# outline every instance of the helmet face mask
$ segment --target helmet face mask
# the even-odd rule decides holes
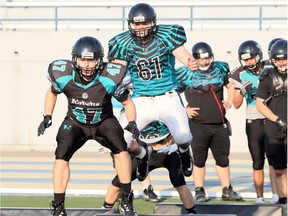
[[[210,67],[212,63],[214,60],[214,58],[212,57],[204,57],[206,58],[202,58],[196,59],[198,66],[199,70],[203,71],[207,71]]]
[[[278,40],[273,44],[271,48],[270,59],[273,65],[278,71],[279,72],[285,74],[283,73],[287,73],[287,67],[288,69],[287,60],[287,40],[281,39],[279,40]]]
[[[213,52],[211,48],[207,43],[203,42],[198,42],[200,43],[196,43],[192,48],[192,54],[195,59],[196,59],[198,66],[199,70],[203,71],[207,71],[211,66],[214,60],[214,56]]]
[[[86,36],[77,40],[72,50],[72,62],[74,67],[81,77],[87,80],[92,80],[101,69],[102,69],[104,52],[101,44],[97,39],[93,37]]]
[[[134,33],[132,34],[136,36],[134,37],[137,37],[139,41],[145,41],[146,36],[148,38],[150,30],[151,30],[152,26],[152,24],[150,23],[142,23],[140,24],[142,25],[138,25],[141,23],[134,23],[130,23],[130,31]],[[142,26],[140,27],[142,28],[138,28],[137,26]],[[147,26],[147,27],[144,26],[148,25]],[[145,27],[142,27],[143,26]]]
[[[135,39],[142,44],[147,44],[153,37],[156,31],[156,13],[153,8],[149,5],[144,3],[139,3],[132,7],[129,13],[127,23],[128,21],[128,28],[133,38]]]
[[[99,67],[100,63],[101,60],[99,59],[80,58],[78,57],[77,56],[76,61],[77,66],[76,66],[79,70],[79,72],[81,76],[89,79],[90,78],[94,75]]]
[[[251,73],[256,73],[258,69],[257,64],[261,60],[259,55],[253,56],[249,55],[251,54],[246,53],[241,56],[241,61],[240,59],[241,64],[245,69],[246,70],[253,72]]]
[[[262,64],[262,59],[263,57],[262,50],[259,44],[255,41],[251,40],[246,40],[248,41],[244,41],[239,47],[238,52],[238,58],[240,63],[243,67],[246,70],[252,73],[257,75],[259,73],[259,69]]]

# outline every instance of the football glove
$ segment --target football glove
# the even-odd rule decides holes
[[[281,119],[282,118],[277,118],[276,122],[274,123],[279,127],[280,127],[282,131],[286,134],[287,134],[287,122]]]
[[[247,92],[252,88],[252,84],[251,81],[248,80],[244,82],[240,89],[240,94],[244,97]]]
[[[247,92],[252,88],[252,84],[251,81],[247,80],[242,84],[242,83],[237,81],[237,80],[230,78],[229,77],[229,82],[232,84],[235,89],[239,89],[240,90],[240,94],[244,97]]]
[[[50,127],[52,124],[52,116],[50,115],[46,115],[43,120],[40,124],[38,128],[38,136],[43,135],[46,128]]]
[[[126,130],[132,133],[132,137],[136,140],[138,140],[139,134],[140,134],[139,129],[138,129],[135,121],[130,121],[126,127],[123,129]]]

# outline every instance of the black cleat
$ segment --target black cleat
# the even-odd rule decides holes
[[[138,164],[137,169],[137,177],[140,182],[145,180],[148,174],[149,170],[149,161],[151,152],[150,147],[144,147],[146,151],[146,152],[145,156],[141,159],[137,159]]]
[[[241,201],[243,199],[238,193],[234,191],[232,186],[230,184],[228,189],[228,187],[224,187],[222,190],[222,200],[225,201]]]
[[[206,194],[205,191],[203,187],[196,187],[195,190],[195,196],[194,198],[196,202],[206,202],[209,200],[206,198]]]
[[[51,215],[56,216],[67,216],[66,210],[65,209],[64,202],[61,202],[57,204],[53,201],[50,204],[50,209],[51,207],[53,208],[51,214]]]
[[[179,153],[181,158],[182,171],[184,175],[184,176],[189,177],[192,175],[193,168],[193,164],[192,157],[190,153],[189,148],[188,150],[182,153],[181,153],[179,149]]]
[[[162,201],[161,200],[154,192],[153,186],[151,185],[149,185],[148,188],[143,191],[143,196],[145,201],[158,202]]]
[[[138,215],[133,205],[133,201],[134,197],[133,191],[132,191],[128,194],[122,193],[121,201],[118,207],[119,207],[119,210],[124,213],[125,216],[138,216]]]

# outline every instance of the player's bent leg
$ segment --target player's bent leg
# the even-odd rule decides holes
[[[53,181],[54,195],[54,199],[50,204],[50,208],[52,208],[52,210],[51,214],[54,216],[67,216],[64,203],[65,198],[65,194],[67,186],[69,180],[70,174],[69,162],[66,161],[61,159],[56,159],[54,163],[53,170]]]
[[[187,142],[187,144],[178,145],[180,157],[181,157],[181,165],[182,171],[184,175],[184,176],[189,177],[192,175],[193,167],[193,161],[191,152],[190,147],[190,146]]]
[[[69,162],[66,161],[61,159],[56,159],[54,163],[53,170],[53,181],[54,193],[65,193],[66,189],[70,176],[70,171]]]
[[[115,168],[121,183],[121,197],[120,210],[124,212],[125,216],[138,216],[138,215],[133,205],[133,201],[134,197],[133,192],[131,189],[131,175],[132,171],[131,159],[129,154],[128,151],[123,151],[117,154],[114,154]]]
[[[137,170],[137,177],[140,182],[144,180],[147,176],[149,171],[149,167],[148,165],[150,157],[152,150],[153,149],[149,146],[145,146],[147,147],[141,147],[142,149],[142,153],[137,156],[136,155],[138,163]],[[145,156],[142,156],[143,155]]]
[[[131,170],[132,168],[131,163],[131,159],[129,154],[128,151],[123,151],[117,154],[114,154],[115,168],[118,175],[119,179],[121,183],[130,183],[131,181]]]
[[[107,191],[105,198],[105,200],[103,206],[105,208],[112,208],[117,200],[119,196],[120,192],[120,188],[115,186],[116,185],[110,184]]]
[[[196,214],[195,206],[193,196],[190,190],[187,185],[184,185],[176,187],[175,188],[178,192],[181,200],[187,212],[187,214]]]

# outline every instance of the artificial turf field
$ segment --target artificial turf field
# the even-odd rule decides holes
[[[1,196],[1,207],[22,207],[33,208],[37,207],[42,208],[50,208],[49,204],[53,198],[48,196]],[[66,208],[101,208],[105,197],[81,197],[66,197],[65,204]],[[140,214],[154,214],[154,209],[155,203],[149,202],[150,201],[145,201],[141,198],[134,198],[134,205],[139,215]],[[161,202],[181,203],[180,198],[163,198]],[[229,203],[234,203],[227,201],[223,202],[222,200],[218,199],[210,199],[208,203],[224,203],[228,204]],[[242,201],[236,203],[241,203],[250,204],[254,202],[253,200],[248,200]],[[114,208],[117,208],[117,203],[115,203]]]

